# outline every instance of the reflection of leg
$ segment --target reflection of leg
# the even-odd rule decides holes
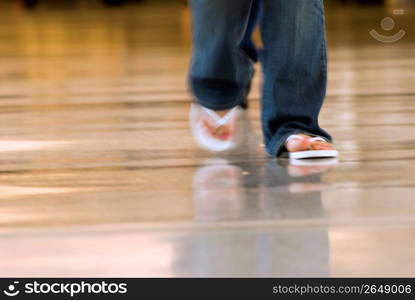
[[[277,234],[281,236],[279,244],[267,245],[262,248],[263,253],[272,249],[272,264],[269,268],[273,269],[275,277],[278,275],[287,277],[294,276],[303,276],[307,277],[320,276],[324,277],[329,275],[329,242],[327,229],[323,227],[317,227],[313,226],[310,228],[305,227],[301,229],[289,228],[287,231],[281,230],[271,236],[275,238]],[[294,193],[290,190],[293,185],[304,183],[310,185],[321,185],[321,174],[311,173],[301,177],[292,177],[289,173],[287,160],[279,160],[277,161],[271,161],[266,165],[264,197],[265,202],[261,206],[267,211],[269,216],[275,219],[288,219],[292,220],[299,219],[317,219],[323,217],[324,213],[322,202],[322,194],[317,190],[306,193]],[[278,257],[281,257],[284,263],[278,265]]]
[[[227,220],[238,219],[243,211],[241,207],[244,202],[244,197],[242,185],[242,171],[238,166],[230,165],[225,159],[210,159],[204,163],[204,166],[198,169],[193,176],[193,198],[195,210],[195,220],[202,221]]]
[[[272,155],[279,155],[284,149],[285,140],[290,134],[301,133],[324,137],[330,140],[330,136],[318,126],[318,116],[326,93],[326,48],[323,0],[265,0],[261,28],[265,48],[262,58],[264,74],[263,109],[263,129],[268,152]]]
[[[193,230],[186,234],[178,234],[175,238],[174,256],[171,267],[172,275],[176,277],[236,277],[240,276],[249,277],[325,277],[329,276],[329,249],[327,229],[317,227],[305,228],[301,226],[290,228],[278,227],[273,229],[253,227],[252,230],[244,229]]]
[[[197,100],[202,106],[214,110],[228,110],[238,105],[244,97],[246,87],[251,79],[253,68],[249,58],[240,46],[247,27],[251,6],[253,0],[192,0],[193,26],[193,56],[190,74],[190,84]]]
[[[266,193],[265,197],[266,201],[267,211],[270,213],[275,214],[284,219],[289,218],[312,218],[321,217],[322,213],[321,194],[318,189],[309,192],[299,193],[297,189],[292,190],[293,187],[304,185],[316,187],[322,186],[321,173],[309,173],[302,176],[292,176],[289,172],[293,170],[288,168],[291,166],[285,161],[278,161],[277,162],[271,161],[267,164],[266,168],[265,181]]]

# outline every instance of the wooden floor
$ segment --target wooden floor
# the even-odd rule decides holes
[[[198,149],[193,143],[188,127],[187,113],[190,100],[186,85],[186,73],[190,50],[189,13],[184,5],[173,1],[161,5],[153,1],[111,9],[85,3],[76,8],[42,5],[32,11],[1,1],[0,10],[0,276],[380,276],[415,276],[415,56],[414,7],[368,7],[328,5],[327,21],[330,50],[330,78],[328,95],[320,123],[333,134],[342,156],[338,166],[294,166],[285,161],[267,158],[263,150],[258,111],[260,78],[256,78],[250,100],[252,104],[245,123],[247,133],[242,149],[226,155],[216,156]],[[373,39],[368,32],[373,29],[385,35],[405,29],[406,35],[397,43],[387,44]],[[381,28],[380,21],[387,16],[394,17],[397,26],[389,33]],[[404,14],[394,15],[393,9],[404,9]]]

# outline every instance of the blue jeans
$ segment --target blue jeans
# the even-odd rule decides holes
[[[276,157],[286,150],[284,146],[286,138],[292,134],[301,133],[323,137],[331,141],[330,135],[318,126],[318,117],[326,94],[327,74],[327,67],[324,10],[323,0],[263,0],[262,14],[259,20],[264,47],[260,55],[264,79],[262,95],[262,126],[267,152]],[[189,81],[196,99],[202,106],[215,110],[226,110],[237,106],[242,100],[253,75],[253,61],[249,54],[243,50],[243,43],[256,0],[191,0],[193,20],[193,53]]]
[[[247,30],[246,28],[245,34],[241,43],[240,46],[246,53],[253,62],[258,62],[258,52],[256,48],[255,44],[252,39],[252,35],[258,22],[261,17],[262,13],[262,0],[253,0],[248,21]]]

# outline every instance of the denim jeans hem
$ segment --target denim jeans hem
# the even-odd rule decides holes
[[[219,105],[217,103],[216,105],[211,103],[210,101],[204,101],[200,99],[196,99],[195,102],[206,108],[213,110],[228,110],[233,108],[239,105],[242,101],[242,99],[238,99],[232,102]]]

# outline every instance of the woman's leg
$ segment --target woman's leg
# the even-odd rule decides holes
[[[258,60],[258,55],[257,50],[255,44],[252,39],[252,36],[256,26],[258,22],[262,15],[262,0],[253,0],[252,6],[249,19],[248,26],[241,44],[241,48],[245,51],[252,61],[257,62]]]
[[[265,48],[261,60],[263,64],[264,78],[262,114],[262,121],[267,151],[274,156],[281,154],[285,149],[286,139],[293,134],[303,134],[322,137],[330,141],[332,137],[319,126],[318,118],[326,93],[327,71],[324,8],[323,0],[264,0],[263,18],[261,24],[262,37]]]
[[[204,107],[214,110],[228,110],[238,105],[244,98],[247,86],[251,80],[253,69],[251,61],[247,54],[242,50],[241,45],[247,27],[253,0],[192,0],[191,4],[193,20],[193,54],[189,79],[192,90],[198,103]]]

